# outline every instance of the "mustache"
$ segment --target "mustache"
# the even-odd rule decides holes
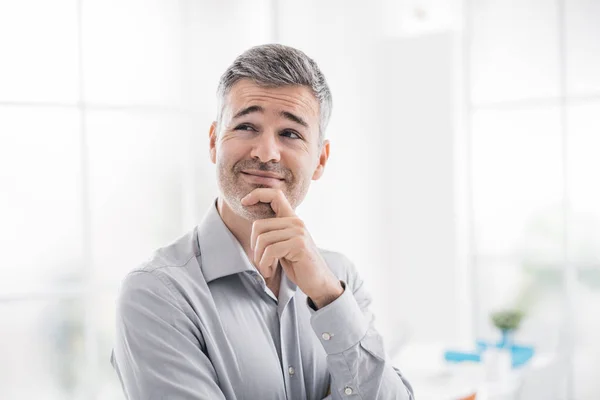
[[[249,160],[242,160],[235,164],[233,169],[234,173],[239,174],[241,171],[250,169],[251,170],[255,170],[275,173],[279,175],[283,176],[286,181],[292,177],[292,174],[290,170],[282,166],[278,163],[263,163],[257,160],[247,159]]]

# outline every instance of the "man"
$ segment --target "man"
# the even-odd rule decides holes
[[[199,226],[189,234],[156,252],[150,261],[128,274],[123,283],[117,305],[116,340],[112,360],[128,399],[246,399],[250,400],[309,399],[413,399],[411,387],[387,361],[380,336],[373,327],[373,317],[369,310],[370,299],[353,265],[341,254],[319,250],[295,210],[305,197],[311,181],[321,178],[329,156],[330,146],[324,135],[331,111],[331,94],[324,77],[314,61],[298,50],[280,44],[254,47],[238,57],[221,78],[218,91],[219,103],[217,120],[209,127],[210,159],[216,165],[220,194]]]

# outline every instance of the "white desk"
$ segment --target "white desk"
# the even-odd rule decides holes
[[[449,347],[439,343],[413,343],[408,345],[392,361],[393,365],[398,367],[413,386],[415,397],[419,400],[456,400],[464,398],[475,392],[477,393],[477,400],[520,400],[524,397],[523,389],[530,373],[547,373],[543,381],[554,378],[550,375],[555,371],[551,368],[555,363],[555,357],[551,355],[536,355],[524,366],[516,369],[506,370],[504,374],[491,379],[489,366],[484,363],[449,363],[444,360],[444,351]],[[527,390],[527,400],[548,399],[545,394],[549,388],[529,388]],[[539,393],[532,396],[532,392]]]

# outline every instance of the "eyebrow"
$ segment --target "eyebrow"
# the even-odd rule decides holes
[[[260,106],[250,106],[243,109],[234,115],[233,119],[236,119],[249,114],[256,112],[264,113],[264,109]]]
[[[279,113],[281,114],[280,115],[287,119],[299,124],[307,128],[309,127],[307,122],[306,122],[301,118],[289,112],[283,111]]]
[[[250,106],[243,109],[236,113],[233,118],[234,120],[238,118],[242,117],[255,112],[264,113],[264,108],[255,104],[254,106]],[[279,115],[289,120],[299,124],[307,128],[309,127],[307,122],[300,117],[292,113],[285,111],[281,111]]]

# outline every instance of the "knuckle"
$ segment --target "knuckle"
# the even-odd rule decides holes
[[[262,245],[264,240],[264,236],[261,234],[256,238],[256,242],[255,245],[257,249],[261,248]]]
[[[254,231],[257,231],[261,229],[259,228],[262,228],[263,223],[262,221],[264,220],[257,220],[255,221],[254,221],[252,226]]]
[[[273,245],[268,245],[270,246],[266,246],[263,252],[263,258],[266,258],[270,257],[270,256],[273,251]]]

